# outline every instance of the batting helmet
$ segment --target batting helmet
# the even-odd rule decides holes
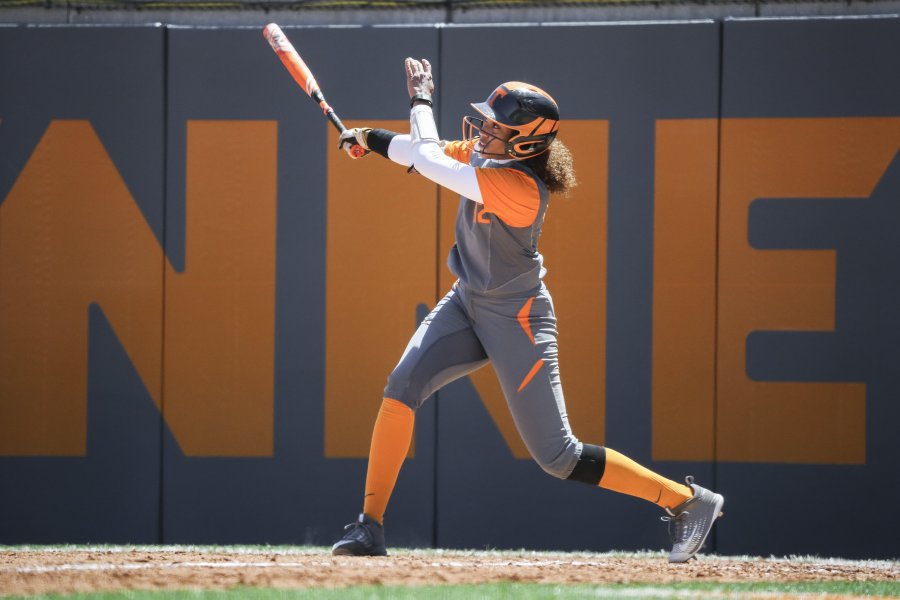
[[[557,103],[549,94],[537,87],[526,83],[512,81],[504,83],[497,87],[485,102],[470,105],[485,118],[505,126],[513,130],[511,137],[506,141],[505,156],[518,160],[534,157],[546,151],[555,139],[558,130],[560,115]],[[465,117],[463,121],[464,139],[471,139],[483,129],[483,120],[475,117]]]

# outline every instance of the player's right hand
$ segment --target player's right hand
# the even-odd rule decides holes
[[[370,128],[352,128],[341,133],[339,140],[339,148],[345,150],[352,159],[361,158],[369,154],[370,150],[367,144],[367,139],[368,133],[373,130]],[[354,146],[362,147],[365,152],[360,155],[355,155],[353,151]]]
[[[407,82],[407,88],[410,99],[417,94],[426,95],[430,97],[434,95],[435,87],[432,72],[432,68],[430,62],[426,59],[417,60],[413,58],[409,57],[405,59],[405,67]]]

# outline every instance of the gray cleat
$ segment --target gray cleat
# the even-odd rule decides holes
[[[356,521],[345,526],[345,532],[342,538],[332,546],[332,555],[367,556],[387,556],[383,526],[362,512]]]
[[[716,518],[722,515],[721,509],[724,503],[724,497],[693,483],[693,476],[688,476],[685,481],[693,490],[694,496],[671,510],[665,509],[669,516],[661,518],[669,524],[669,532],[673,542],[673,546],[668,559],[670,563],[680,563],[687,562],[701,549]]]

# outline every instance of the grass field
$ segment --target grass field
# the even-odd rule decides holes
[[[451,600],[480,599],[637,598],[843,598],[900,597],[900,561],[856,561],[810,557],[777,558],[704,556],[685,565],[668,565],[662,552],[617,553],[506,551],[396,550],[387,558],[331,557],[327,548],[250,546],[32,546],[24,547],[0,547],[0,598],[132,599],[285,599],[364,600],[433,598]]]
[[[89,600],[233,600],[246,598],[260,600],[409,600],[427,598],[446,600],[480,600],[484,599],[509,600],[533,600],[599,598],[783,598],[900,597],[900,582],[821,582],[816,583],[790,583],[720,584],[710,583],[659,585],[601,585],[497,584],[441,586],[358,586],[349,588],[284,590],[252,588],[238,588],[216,591],[200,590],[150,591],[134,591],[16,596],[0,596],[6,598]]]

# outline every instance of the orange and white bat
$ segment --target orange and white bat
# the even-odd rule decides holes
[[[279,26],[274,23],[270,23],[263,29],[263,35],[293,78],[322,109],[325,116],[335,126],[339,132],[343,133],[346,129],[340,119],[332,108],[326,101],[312,73]],[[350,151],[353,156],[358,158],[366,154],[366,150],[361,146],[354,144]]]

